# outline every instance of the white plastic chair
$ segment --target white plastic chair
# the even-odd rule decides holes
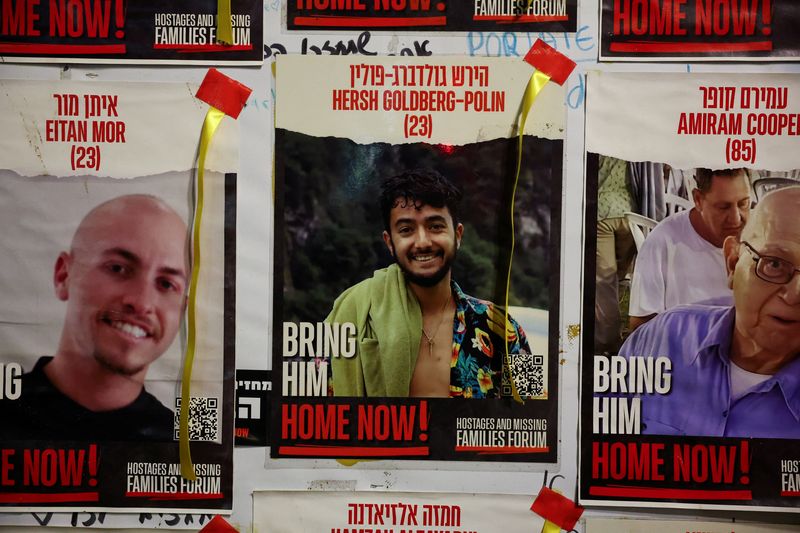
[[[667,212],[667,216],[669,216],[683,210],[689,210],[694,206],[693,202],[680,196],[668,193],[665,193],[665,200]]]
[[[631,212],[626,212],[624,215],[626,219],[633,237],[636,246],[637,252],[640,251],[643,243],[650,231],[657,225],[657,221],[645,216]]]

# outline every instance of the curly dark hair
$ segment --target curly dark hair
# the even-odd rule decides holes
[[[411,204],[418,210],[427,205],[437,208],[446,207],[452,217],[454,226],[458,224],[460,202],[462,198],[462,192],[451,182],[435,170],[425,169],[415,169],[417,170],[406,171],[386,179],[381,185],[380,204],[385,230],[390,232],[390,213],[393,208],[398,206],[405,207]]]

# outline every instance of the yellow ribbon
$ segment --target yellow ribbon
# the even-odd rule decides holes
[[[217,17],[216,40],[222,43],[232,45],[233,43],[231,17],[231,0],[218,0],[217,5]]]
[[[509,296],[511,284],[511,273],[515,243],[514,212],[515,198],[521,170],[523,141],[526,120],[530,109],[541,90],[550,79],[550,76],[540,71],[536,70],[531,76],[526,87],[517,124],[518,136],[518,148],[515,181],[513,186],[510,210],[511,236],[511,242],[506,283],[505,302],[505,325],[506,361],[513,398],[520,403],[524,403],[518,391],[512,375],[510,359],[509,326]]]
[[[548,520],[545,520],[541,533],[561,533],[562,528],[556,524]]]
[[[275,159],[275,151],[273,148],[272,153],[272,190],[273,208],[276,196],[275,192],[276,184]],[[271,70],[273,81],[274,83],[276,80],[276,62],[272,60],[271,65]],[[273,132],[277,128],[277,124],[276,115],[273,110]],[[274,110],[274,99],[273,101],[273,108]]]
[[[199,149],[196,191],[196,206],[192,229],[192,264],[190,284],[188,297],[187,324],[187,341],[181,388],[181,405],[179,425],[179,446],[181,470],[181,475],[186,479],[195,480],[196,476],[191,458],[189,437],[190,391],[193,361],[196,349],[196,299],[201,257],[200,252],[200,235],[203,207],[204,185],[204,171],[205,161],[209,145],[217,128],[225,114],[218,109],[211,106],[205,117],[202,129]]]

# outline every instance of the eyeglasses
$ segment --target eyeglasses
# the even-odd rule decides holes
[[[778,257],[759,254],[748,242],[742,241],[743,244],[753,256],[753,258],[756,263],[756,275],[761,279],[767,282],[777,284],[785,284],[790,282],[796,272],[800,272],[800,268],[796,268],[795,265],[790,262]]]

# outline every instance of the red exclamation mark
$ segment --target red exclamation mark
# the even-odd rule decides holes
[[[117,28],[115,34],[116,38],[121,39],[124,37],[125,17],[125,13],[124,0],[116,0],[115,5],[115,21]]]
[[[90,476],[89,483],[90,486],[97,486],[97,445],[91,444],[89,450],[88,467]]]
[[[750,459],[749,450],[749,441],[742,441],[740,448],[740,456],[741,476],[740,480],[742,484],[749,484]]]
[[[428,440],[428,436],[427,432],[428,428],[428,416],[427,401],[423,400],[420,403],[419,407],[420,435],[420,440],[424,442]]]
[[[762,7],[762,18],[763,22],[762,33],[765,35],[770,35],[771,33],[772,8],[772,0],[763,0]]]

